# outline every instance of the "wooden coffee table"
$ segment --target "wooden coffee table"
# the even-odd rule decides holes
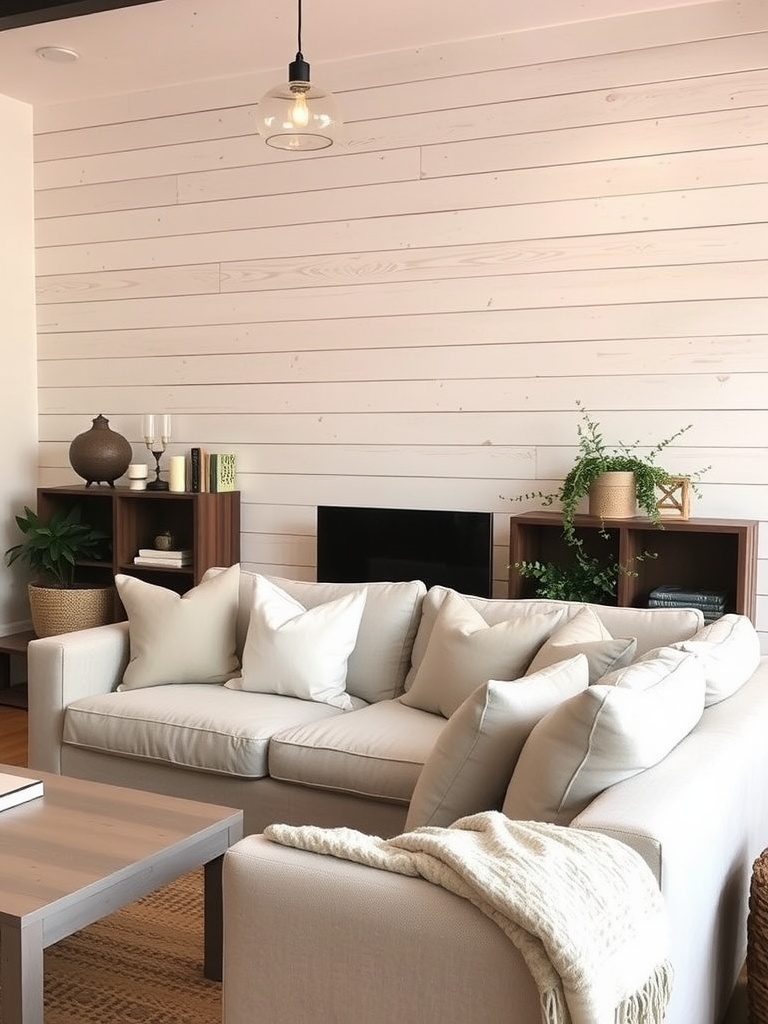
[[[44,780],[45,796],[0,813],[0,1020],[5,1024],[43,1024],[43,951],[48,946],[203,864],[205,887],[204,974],[211,979],[221,980],[222,935],[221,870],[224,851],[243,835],[243,814],[238,810],[0,765],[0,771]]]

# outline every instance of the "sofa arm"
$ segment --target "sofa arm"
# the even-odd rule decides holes
[[[109,692],[115,689],[120,682],[129,658],[128,623],[122,622],[31,641],[28,648],[29,768],[60,774],[64,711],[69,704],[80,698]]]
[[[429,882],[275,844],[260,836],[250,836],[235,844],[225,855],[223,874],[224,920],[223,1024],[250,1024],[261,1020],[276,1024],[308,1024],[326,1020],[339,1024],[382,1024],[439,1021],[443,1024],[541,1024],[539,994],[519,952],[496,924],[468,902]]]

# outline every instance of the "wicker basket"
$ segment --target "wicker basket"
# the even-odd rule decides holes
[[[591,484],[589,494],[589,514],[604,519],[633,518],[636,514],[637,508],[635,478],[633,473],[612,471],[600,474]]]
[[[28,592],[33,628],[37,638],[47,637],[113,622],[115,587],[110,584],[89,587],[51,588],[29,583]]]
[[[768,1024],[768,850],[765,850],[754,863],[750,887],[749,910],[747,925],[747,981],[750,1024]]]

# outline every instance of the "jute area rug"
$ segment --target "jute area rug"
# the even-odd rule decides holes
[[[48,948],[45,952],[45,1024],[221,1024],[221,985],[202,977],[203,920],[202,871],[195,871]]]

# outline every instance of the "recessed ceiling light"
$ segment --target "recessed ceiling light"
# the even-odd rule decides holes
[[[69,48],[58,46],[45,46],[37,49],[36,54],[42,59],[53,62],[64,63],[68,63],[78,61],[80,54],[76,51]]]

